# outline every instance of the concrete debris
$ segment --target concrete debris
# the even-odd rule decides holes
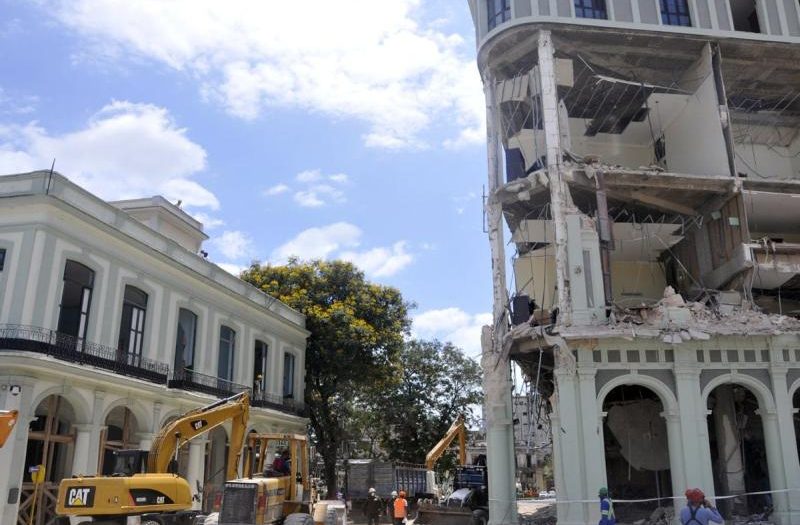
[[[557,522],[557,510],[555,504],[549,504],[545,506],[537,506],[533,508],[527,508],[523,505],[519,505],[519,517],[521,525],[555,525]]]

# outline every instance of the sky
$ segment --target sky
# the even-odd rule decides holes
[[[480,326],[491,321],[491,274],[488,241],[483,229],[482,194],[486,173],[483,93],[475,62],[474,32],[466,0],[308,0],[300,1],[136,0],[0,0],[0,173],[18,173],[51,167],[106,200],[163,195],[203,222],[210,239],[203,245],[212,261],[234,274],[254,261],[279,265],[289,257],[351,260],[373,281],[399,288],[406,300],[415,302],[413,335],[451,341],[475,358],[480,352]]]

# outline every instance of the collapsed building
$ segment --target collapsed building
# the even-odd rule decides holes
[[[600,518],[595,494],[605,485],[616,498],[647,501],[617,505],[617,518],[626,522],[678,512],[685,488],[697,486],[718,501],[726,518],[755,515],[781,524],[800,523],[800,471],[797,411],[800,407],[800,40],[800,2],[790,0],[469,0],[477,35],[479,67],[486,96],[489,182],[485,208],[493,264],[493,325],[484,329],[482,340],[490,486],[490,520],[494,523],[516,522],[513,492],[513,422],[509,362],[519,363],[538,394],[549,400],[559,524],[584,524]]]

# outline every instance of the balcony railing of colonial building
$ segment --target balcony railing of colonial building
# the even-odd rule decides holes
[[[308,415],[303,403],[280,395],[263,392],[253,392],[249,387],[221,378],[203,374],[187,369],[175,370],[170,377],[170,368],[167,364],[133,354],[44,328],[22,325],[0,325],[0,352],[9,351],[32,352],[49,356],[59,360],[80,365],[86,365],[109,371],[121,375],[145,380],[173,388],[199,392],[222,398],[247,390],[252,392],[251,403],[254,407],[274,409],[303,416]]]
[[[33,352],[50,356],[59,360],[82,365],[88,365],[130,377],[134,377],[161,384],[166,384],[169,372],[169,365],[111,347],[89,342],[79,338],[44,328],[21,325],[0,325],[0,351],[11,350]]]

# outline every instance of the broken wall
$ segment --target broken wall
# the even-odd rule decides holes
[[[735,164],[737,173],[754,178],[796,179],[800,178],[800,131],[789,128],[776,128],[766,133],[759,133],[753,126],[733,125],[733,131],[736,138],[735,149]]]
[[[692,96],[687,99],[684,107],[680,112],[664,130],[666,153],[666,170],[677,173],[730,176],[728,160],[720,118],[720,113],[713,72],[710,46],[706,44],[698,61],[682,75],[681,84],[689,84],[700,79],[701,83]]]

